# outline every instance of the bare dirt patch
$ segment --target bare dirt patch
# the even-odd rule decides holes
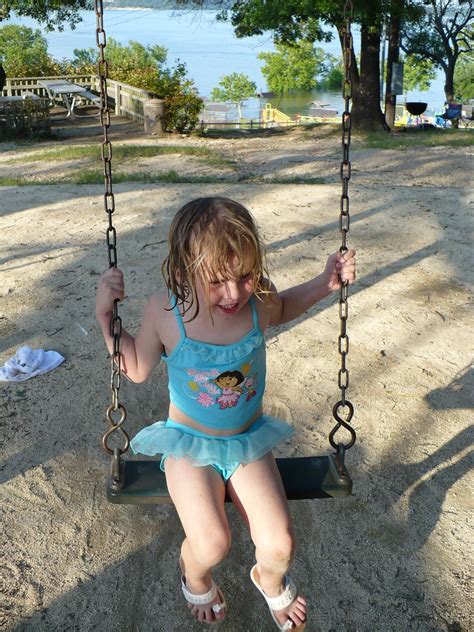
[[[354,495],[345,500],[291,502],[299,543],[292,574],[311,605],[308,631],[407,632],[467,632],[474,627],[468,563],[472,513],[472,493],[467,474],[472,467],[470,411],[472,404],[471,264],[472,193],[468,186],[470,174],[468,149],[416,148],[404,151],[353,150],[350,243],[358,249],[359,278],[350,295],[349,399],[355,404],[358,441],[347,457],[354,482]],[[2,383],[4,550],[5,591],[1,624],[6,631],[176,631],[202,629],[189,615],[179,587],[178,555],[182,534],[174,508],[118,506],[106,503],[104,487],[109,462],[100,449],[105,407],[110,403],[108,357],[94,318],[95,283],[107,264],[102,187],[64,185],[3,188],[0,222],[2,313],[0,317],[1,364],[22,345],[60,351],[67,361],[55,371],[20,384]],[[219,194],[238,199],[253,209],[268,248],[268,261],[274,283],[282,289],[319,272],[328,254],[338,248],[339,137],[316,130],[248,139],[147,139],[141,135],[118,138],[125,143],[186,143],[207,146],[235,162],[237,178],[255,174],[263,178],[299,174],[323,177],[324,186],[238,183],[163,185],[121,184],[115,185],[119,262],[127,278],[128,297],[121,310],[126,329],[135,332],[146,296],[162,284],[159,269],[164,253],[167,227],[178,206],[196,196]],[[333,296],[296,321],[269,333],[266,410],[295,424],[296,438],[279,449],[279,455],[301,455],[327,452],[332,407],[338,396],[338,300]],[[230,605],[223,632],[273,631],[269,612],[247,577],[254,558],[250,539],[234,508],[227,508],[234,541],[230,556],[215,573]],[[159,367],[149,382],[139,386],[124,382],[120,393],[127,408],[129,433],[166,415],[167,393],[164,369]],[[199,159],[174,157],[184,172],[200,173]],[[5,144],[2,159],[21,156],[22,149]],[[141,167],[151,169],[160,162],[147,159]],[[49,163],[35,168],[70,168]]]
[[[234,138],[203,138],[180,135],[165,135],[161,137],[150,137],[136,131],[114,138],[114,146],[162,147],[168,150],[175,148],[176,153],[136,158],[113,158],[114,169],[120,176],[144,174],[150,179],[173,172],[182,179],[203,178],[219,181],[282,182],[335,184],[339,182],[340,140],[338,131],[329,125],[308,129],[266,130],[257,135],[248,136],[241,134]],[[360,185],[449,186],[463,187],[467,185],[466,168],[471,160],[472,150],[468,147],[411,147],[401,150],[364,149],[362,139],[354,135],[351,154],[354,178]],[[33,148],[26,146],[20,149],[7,143],[0,159],[3,178],[25,178],[32,183],[70,181],[87,171],[102,169],[97,157],[60,159],[62,161],[30,160],[40,153],[59,151],[63,148],[100,145],[101,137],[89,137],[86,142],[81,138],[68,138],[61,141],[43,142]],[[209,149],[211,156],[194,156],[186,153],[186,148]]]

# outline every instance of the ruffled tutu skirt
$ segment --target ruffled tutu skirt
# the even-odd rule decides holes
[[[166,458],[170,455],[176,459],[185,458],[195,466],[217,465],[226,470],[233,470],[237,464],[243,464],[258,460],[284,440],[291,436],[294,432],[291,426],[271,416],[261,415],[246,432],[237,435],[222,437],[210,436],[171,420],[157,422],[141,430],[131,441],[132,452],[151,456],[162,454],[161,469]]]

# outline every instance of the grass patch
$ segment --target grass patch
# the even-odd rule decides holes
[[[136,145],[121,145],[113,144],[112,159],[117,162],[171,154],[182,154],[200,157],[208,164],[215,166],[231,166],[232,162],[206,147],[171,145],[162,146]],[[81,159],[101,160],[101,149],[99,145],[64,147],[33,152],[32,154],[6,161],[7,163],[56,162]]]
[[[389,149],[404,150],[416,147],[440,147],[444,146],[453,147],[474,145],[474,134],[471,130],[447,129],[429,129],[429,130],[413,128],[402,131],[395,130],[390,133],[383,132],[363,133],[358,133],[355,139],[355,148]]]
[[[0,186],[22,186],[31,185],[33,184],[30,180],[23,178],[0,177]]]
[[[227,180],[214,176],[184,176],[179,174],[174,170],[168,170],[170,171],[153,174],[145,172],[139,172],[130,174],[117,171],[113,173],[113,183],[145,183],[152,184],[157,183],[184,184],[219,183]],[[78,172],[72,183],[77,184],[103,184],[104,178],[103,172],[91,171],[89,172]]]
[[[192,176],[180,175],[174,170],[153,174],[145,172],[129,173],[117,171],[113,173],[113,184],[124,183],[132,183],[155,184],[163,183],[174,184],[220,184],[224,183],[275,184],[286,185],[293,184],[297,185],[308,184],[325,184],[324,178],[310,177],[285,177],[264,179],[260,176],[249,174],[245,177],[237,179],[228,177],[208,176]],[[21,177],[16,178],[0,177],[0,186],[32,186],[55,185],[103,185],[104,179],[102,170],[78,170],[73,172],[66,178],[50,178],[42,180],[37,180]]]
[[[266,178],[261,182],[272,184],[308,184],[317,185],[326,184],[325,178],[321,177],[290,176],[284,177],[278,177]]]
[[[255,128],[235,128],[231,127],[227,128],[209,127],[199,132],[199,137],[213,139],[241,139],[250,137],[255,138],[261,138],[288,135],[294,127]]]
[[[156,174],[145,173],[145,172],[132,174],[117,172],[113,172],[113,183],[138,183],[153,184],[157,183],[184,184],[213,184],[225,182],[235,182],[235,180],[226,179],[221,177],[211,176],[184,176],[179,174],[173,170]],[[86,171],[82,170],[72,173],[68,178],[51,178],[38,181],[27,178],[16,178],[0,177],[0,186],[34,186],[71,184],[76,185],[103,185],[104,181],[103,171],[93,170]]]

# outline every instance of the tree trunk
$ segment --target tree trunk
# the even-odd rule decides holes
[[[392,93],[392,64],[399,62],[400,19],[400,15],[397,5],[397,0],[392,2],[389,32],[389,39],[387,59],[386,87],[385,104],[385,117],[387,125],[391,128],[394,127],[396,111],[396,94]]]
[[[352,119],[354,128],[367,131],[374,131],[389,130],[380,106],[380,31],[363,23],[361,29],[361,45],[360,72],[358,73],[353,62],[351,77],[353,88]]]
[[[448,63],[444,68],[445,74],[445,81],[444,88],[446,99],[446,104],[455,103],[454,92],[454,79],[455,61],[451,58]],[[456,129],[459,127],[459,119],[453,119],[451,122],[452,127]]]
[[[454,94],[454,72],[455,64],[450,61],[444,69],[445,71],[445,79],[444,90],[446,98],[446,103],[455,103]]]

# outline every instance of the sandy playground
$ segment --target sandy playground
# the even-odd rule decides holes
[[[358,250],[359,278],[350,295],[350,399],[354,404],[358,441],[347,457],[355,492],[349,499],[291,502],[299,544],[292,575],[310,605],[307,632],[469,632],[474,626],[470,573],[472,560],[472,416],[472,334],[469,301],[473,265],[470,235],[472,192],[468,185],[473,162],[467,147],[399,150],[353,149],[351,244]],[[3,487],[3,589],[1,629],[12,632],[192,632],[203,628],[190,617],[179,587],[178,553],[183,534],[173,506],[124,506],[107,504],[104,488],[109,463],[100,446],[105,407],[109,404],[109,361],[94,316],[95,283],[106,266],[105,225],[100,186],[41,185],[41,171],[63,166],[36,163],[22,168],[39,182],[29,187],[4,187],[1,191],[1,365],[22,345],[59,351],[67,359],[57,370],[22,383],[2,383]],[[119,263],[128,282],[128,295],[121,312],[126,328],[135,332],[145,297],[163,283],[159,272],[170,217],[183,202],[201,195],[220,194],[239,199],[254,212],[268,247],[268,262],[276,287],[283,288],[319,272],[328,254],[338,248],[338,139],[292,132],[278,137],[225,140],[125,138],[125,142],[204,143],[233,158],[235,168],[217,184],[116,184]],[[296,438],[279,449],[279,456],[327,453],[332,407],[338,397],[337,300],[334,295],[295,322],[269,332],[266,410],[293,423]],[[214,573],[230,604],[226,620],[217,628],[223,632],[271,632],[274,628],[266,606],[248,578],[254,552],[248,535],[233,506],[227,507],[234,543],[229,557]],[[121,397],[127,407],[129,432],[166,416],[167,396],[164,368],[160,366],[145,385],[122,384]],[[167,156],[146,160],[146,169],[181,168],[183,173],[198,174],[210,169],[196,158]],[[267,181],[268,176],[320,176],[322,184],[284,184]],[[3,174],[20,166],[9,162],[21,149],[4,143],[0,161]],[[250,171],[260,177],[254,183],[241,181]]]

